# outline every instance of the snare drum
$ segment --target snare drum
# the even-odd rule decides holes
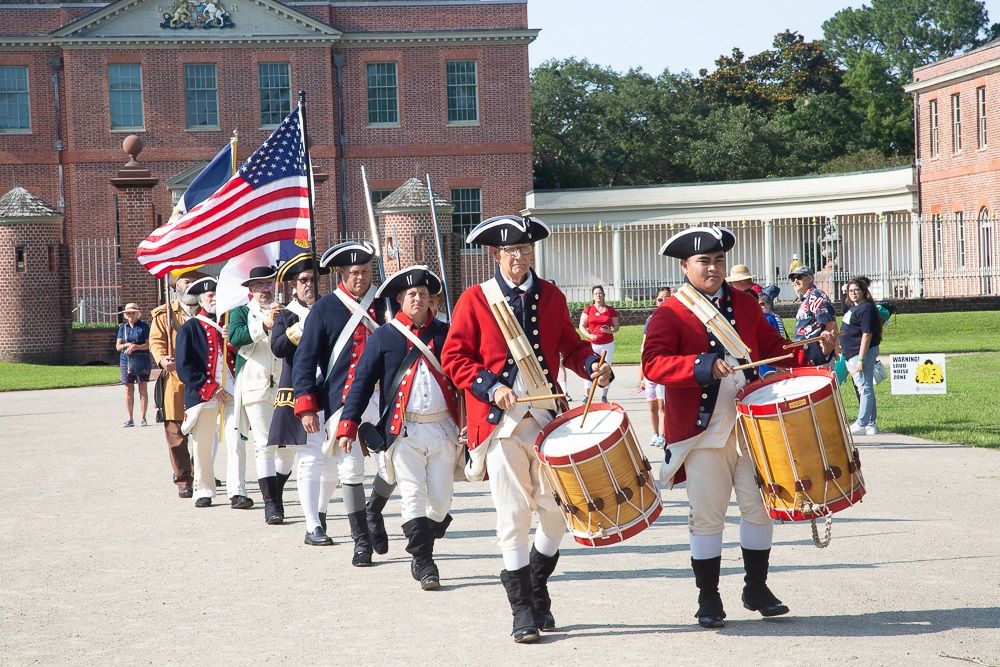
[[[737,409],[740,416],[738,432],[754,460],[764,502],[772,518],[787,521],[813,520],[847,508],[860,501],[865,492],[859,459],[846,423],[837,383],[832,372],[821,368],[797,368],[788,373],[781,373],[747,384],[737,395]]]
[[[658,487],[650,472],[651,465],[641,452],[624,409],[615,403],[593,404],[585,422],[580,425],[585,406],[578,406],[559,416],[547,425],[536,438],[535,451],[542,464],[558,505],[564,514],[568,528],[577,542],[586,546],[604,546],[623,541],[639,533],[654,522],[663,508]]]

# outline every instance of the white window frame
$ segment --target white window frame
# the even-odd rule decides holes
[[[961,121],[961,102],[959,93],[955,93],[951,97],[952,126],[953,136],[953,153],[962,153]]]
[[[938,158],[940,147],[939,140],[939,127],[938,104],[937,99],[929,101],[930,147],[931,158]]]

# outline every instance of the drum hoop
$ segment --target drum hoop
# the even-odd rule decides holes
[[[584,546],[595,547],[608,546],[622,542],[650,527],[660,515],[663,509],[662,502],[657,502],[652,505],[652,510],[648,516],[640,515],[630,524],[613,533],[609,533],[607,537],[592,536],[581,531],[572,530],[574,540]]]
[[[535,440],[534,449],[539,460],[549,465],[556,466],[566,466],[576,463],[582,463],[590,460],[625,440],[623,435],[630,423],[623,407],[613,402],[592,406],[590,412],[603,411],[611,411],[619,413],[622,417],[622,426],[616,429],[601,441],[582,450],[561,456],[547,456],[542,451],[542,446],[546,438],[557,428],[568,421],[584,412],[586,405],[581,405],[561,414],[542,428]]]
[[[816,505],[818,511],[808,512],[801,509],[780,509],[775,506],[768,507],[768,512],[772,519],[791,522],[807,521],[838,512],[861,502],[866,490],[863,481],[859,479],[855,489],[849,496],[844,495],[829,503],[821,505]]]
[[[742,400],[755,391],[776,382],[788,379],[788,374],[777,374],[752,382],[741,389],[736,395],[736,405],[738,413],[753,417],[761,417],[774,416],[780,412],[785,414],[802,409],[811,402],[816,403],[832,396],[837,385],[834,374],[826,368],[796,368],[791,371],[792,377],[799,377],[820,376],[829,379],[831,383],[811,392],[792,399],[786,399],[778,402],[765,404],[746,404]]]

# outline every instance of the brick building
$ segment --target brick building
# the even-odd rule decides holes
[[[905,88],[914,98],[915,126],[924,293],[927,297],[1000,294],[1000,282],[997,275],[1000,257],[997,245],[997,215],[1000,210],[1000,107],[1000,39],[977,49],[915,69],[912,83]]]
[[[484,216],[520,211],[532,182],[528,46],[538,32],[527,28],[527,0],[225,0],[117,0],[113,2],[43,0],[0,4],[0,194],[21,185],[62,214],[74,305],[95,288],[84,275],[127,275],[126,266],[134,262],[134,247],[123,238],[123,191],[112,182],[126,158],[121,148],[124,137],[138,134],[144,145],[140,160],[152,180],[148,228],[165,222],[185,184],[238,130],[240,160],[248,156],[291,109],[300,88],[308,94],[308,118],[316,180],[317,245],[365,235],[368,227],[359,169],[365,165],[376,202],[412,178],[432,174],[436,190],[455,207],[443,224],[459,234]],[[89,310],[110,310],[131,298],[128,285]],[[8,243],[0,248],[5,266],[15,261]],[[396,239],[399,248],[415,248],[411,239]]]

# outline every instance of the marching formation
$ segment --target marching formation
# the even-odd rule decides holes
[[[608,387],[613,369],[571,322],[565,294],[533,270],[535,246],[549,236],[548,226],[533,217],[497,216],[473,228],[466,242],[486,247],[495,264],[494,277],[461,293],[449,322],[439,308],[443,280],[426,266],[407,266],[375,286],[371,264],[377,249],[368,242],[343,242],[317,256],[307,251],[278,265],[252,268],[244,283],[250,302],[224,314],[216,312],[216,280],[190,271],[175,279],[176,300],[153,311],[150,349],[164,376],[164,427],[177,491],[200,508],[212,505],[218,489],[213,464],[217,445],[227,449],[226,492],[233,510],[253,507],[246,489],[246,441],[251,441],[267,525],[285,521],[285,485],[295,471],[307,546],[333,545],[327,533],[327,507],[339,484],[354,545],[351,565],[365,568],[389,548],[382,508],[397,489],[412,577],[424,591],[440,588],[442,575],[433,557],[449,526],[455,479],[488,480],[496,515],[496,532],[503,568],[499,575],[511,608],[513,641],[530,644],[557,626],[547,582],[557,566],[567,528],[578,542],[595,545],[624,540],[656,519],[661,502],[627,530],[615,525],[613,506],[624,507],[646,488],[657,491],[650,465],[636,445],[624,414],[612,429],[607,418],[618,406],[568,409],[559,369],[566,369],[594,386]],[[836,346],[835,332],[825,331],[782,357],[787,342],[769,325],[755,299],[726,283],[726,256],[736,238],[722,228],[691,228],[667,240],[660,254],[679,259],[686,285],[661,301],[647,325],[642,354],[642,376],[663,388],[666,408],[657,429],[667,445],[658,480],[666,486],[686,481],[690,507],[691,564],[698,593],[697,621],[706,628],[723,627],[726,615],[718,588],[725,513],[734,490],[740,507],[740,540],[746,572],[742,604],[766,617],[790,611],[767,587],[773,515],[765,505],[760,480],[740,432],[737,395],[757,378],[759,361],[786,367],[828,363]],[[601,447],[562,452],[574,471],[618,441],[628,473],[604,482],[568,484],[551,470],[539,444],[556,433],[603,438]],[[340,277],[335,289],[317,299],[319,277],[334,271]],[[376,474],[366,494],[365,458],[372,458]],[[291,296],[283,306],[276,301],[276,284]]]

